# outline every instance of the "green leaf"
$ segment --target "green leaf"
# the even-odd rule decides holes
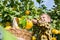
[[[19,25],[20,25],[24,26],[22,27],[23,29],[26,25],[26,19],[22,19],[20,20],[19,21]]]

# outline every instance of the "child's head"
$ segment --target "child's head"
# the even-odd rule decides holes
[[[43,14],[40,16],[42,21],[45,22],[51,22],[51,19],[49,15],[47,14]]]

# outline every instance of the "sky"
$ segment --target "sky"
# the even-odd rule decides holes
[[[55,0],[42,0],[45,1],[41,4],[46,4],[44,5],[48,8],[46,9],[51,9],[53,6],[54,4],[55,6],[54,1]],[[34,0],[34,3],[36,7],[39,7],[39,4],[35,1],[37,0]]]

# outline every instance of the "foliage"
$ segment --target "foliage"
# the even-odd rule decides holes
[[[53,8],[51,10],[47,10],[45,5],[41,5],[42,7],[39,7],[39,8],[35,7],[34,2],[32,0],[19,0],[19,1],[18,0],[0,0],[0,23],[4,24],[3,26],[5,26],[5,24],[8,21],[11,22],[12,25],[12,20],[13,20],[13,17],[17,17],[17,18],[23,18],[19,21],[19,26],[21,26],[23,28],[26,25],[26,18],[33,19],[33,18],[36,18],[39,17],[42,13],[46,13],[50,15],[52,19],[51,25],[52,25],[52,28],[56,28],[56,29],[60,30],[60,1],[59,0],[54,0],[55,1],[55,5],[54,6],[55,8]],[[31,30],[36,31],[36,34],[38,34],[39,31],[39,28],[37,26],[35,27],[35,25],[34,25],[33,29]],[[26,12],[26,10],[29,10],[30,11],[30,14],[29,15],[26,15],[25,11]],[[40,4],[42,0],[36,0]],[[55,7],[55,5],[58,5]],[[33,29],[34,29],[34,30]]]
[[[59,30],[60,30],[60,20],[59,22],[60,18],[60,6],[59,8],[60,4],[59,5],[60,1],[58,0],[53,0],[55,1],[55,5],[53,5],[54,8],[46,12],[51,16],[52,20],[52,24],[51,22],[53,28],[55,28]],[[56,7],[56,5],[57,5],[57,6]]]
[[[28,16],[29,18],[33,17],[32,18],[37,15],[40,14],[41,14],[42,10],[43,9],[37,8],[34,6],[34,2],[31,0],[25,0],[27,1],[22,0],[16,1],[18,0],[3,0],[5,1],[0,1],[0,14],[1,18],[0,16],[1,21],[0,22],[4,23],[4,25],[6,21],[8,21],[12,22],[13,17],[17,17]],[[28,15],[25,14],[26,9],[27,10],[30,10],[30,14]]]

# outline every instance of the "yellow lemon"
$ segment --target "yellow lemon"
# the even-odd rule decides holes
[[[28,20],[27,19],[26,27],[24,28],[29,29],[30,29],[34,26],[33,25],[32,21]]]
[[[50,40],[57,40],[56,37],[52,37],[52,39]]]
[[[56,29],[52,29],[52,33],[54,34],[58,34],[58,30]]]
[[[11,26],[6,26],[5,28],[6,30],[11,28]]]
[[[58,34],[60,34],[60,30],[59,29]]]
[[[32,36],[32,40],[36,40],[36,37],[34,36]]]
[[[29,12],[31,11],[27,10],[26,9],[25,14],[29,15],[31,13]]]
[[[18,20],[21,20],[21,18],[18,18]]]

